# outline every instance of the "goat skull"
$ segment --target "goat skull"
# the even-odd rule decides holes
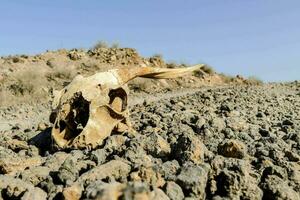
[[[88,77],[76,76],[71,83],[55,95],[52,106],[53,111],[50,117],[50,121],[55,124],[52,129],[51,135],[58,147],[63,148],[94,148],[99,145],[113,132],[123,132],[130,128],[129,113],[127,107],[127,100],[128,92],[125,84],[136,77],[159,78],[174,78],[198,69],[204,65],[197,65],[193,67],[174,69],[169,69],[145,67],[127,68],[115,69],[105,72],[100,72]]]

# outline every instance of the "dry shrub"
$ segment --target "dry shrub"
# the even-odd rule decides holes
[[[252,76],[248,77],[247,81],[249,84],[258,85],[262,85],[263,83],[263,81],[257,77],[255,76]]]
[[[45,87],[47,84],[47,80],[46,82],[44,74],[45,75],[43,71],[30,68],[31,69],[26,69],[19,71],[14,74],[13,73],[13,77],[14,83],[10,84],[9,89],[14,95],[18,95],[33,94],[39,92],[40,92],[41,88]]]
[[[11,77],[2,84],[0,82],[0,106],[7,105],[13,105],[18,103],[31,102],[43,102],[49,98],[49,89],[56,84],[61,84],[65,81],[70,81],[77,74],[74,66],[70,65],[65,67],[54,66],[50,71],[44,71],[37,68],[32,67],[23,69],[12,74]]]
[[[167,63],[166,62],[166,67],[169,68],[178,68],[179,65],[174,61],[171,62]]]
[[[160,59],[163,59],[163,55],[158,53],[157,53],[152,56],[152,57]]]
[[[48,97],[47,92],[47,81],[45,77],[45,72],[38,70],[30,68],[25,69],[21,70],[12,74],[10,78],[6,84],[1,85],[0,94],[0,106],[7,105],[13,105],[17,103],[22,103],[30,101],[44,100]]]
[[[93,46],[92,50],[95,50],[101,48],[109,48],[108,44],[104,41],[100,41],[98,42]]]
[[[114,42],[113,44],[112,42],[111,48],[116,48],[114,49],[120,48],[120,44],[116,42]]]
[[[203,71],[208,74],[211,75],[215,73],[214,69],[210,66],[209,65],[205,65],[201,68],[202,70]]]
[[[193,75],[199,78],[205,77],[204,76],[204,72],[201,70],[197,70],[193,72]]]
[[[224,82],[225,83],[230,83],[234,82],[235,79],[236,78],[230,75],[227,75],[222,73],[221,75],[220,73],[220,76]]]
[[[70,80],[75,77],[76,73],[77,75],[77,71],[75,67],[76,66],[70,65],[68,66],[63,66],[65,67],[59,66],[54,66],[52,71],[46,74],[46,76],[48,79],[49,80],[55,80],[57,78],[66,80]]]

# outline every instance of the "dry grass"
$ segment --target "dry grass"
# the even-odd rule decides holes
[[[14,105],[20,103],[27,102],[46,101],[49,97],[49,92],[53,86],[57,84],[62,85],[62,83],[72,80],[77,73],[77,71],[74,66],[55,66],[47,71],[43,71],[35,68],[29,67],[14,73],[4,82],[0,84],[0,106],[7,105]]]
[[[70,80],[74,78],[76,76],[77,72],[76,68],[75,67],[71,65],[72,66],[63,66],[65,67],[59,66],[54,66],[52,71],[46,74],[47,79],[50,80],[55,80],[57,78],[61,79]]]
[[[36,69],[29,68],[27,69],[21,70],[13,74],[12,75],[7,83],[2,85],[0,91],[0,105],[13,105],[17,103],[21,103],[30,100],[42,100],[47,98],[47,81],[45,78],[45,73],[41,71]]]
[[[47,85],[47,81],[45,79],[44,72],[34,69],[30,68],[28,69],[22,70],[13,74],[13,78],[14,82],[9,86],[9,90],[15,95],[33,94],[39,91],[42,87]]]

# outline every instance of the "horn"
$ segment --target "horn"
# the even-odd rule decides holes
[[[125,84],[131,80],[137,77],[151,78],[154,79],[167,79],[176,78],[182,76],[183,76],[192,72],[200,69],[206,65],[204,64],[200,64],[189,67],[183,68],[177,68],[173,69],[163,68],[143,67],[122,68],[117,69],[112,72],[116,73],[116,77],[118,77],[121,85]]]

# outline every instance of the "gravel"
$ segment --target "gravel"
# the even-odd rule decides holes
[[[51,141],[47,124],[33,125],[39,128],[25,131],[28,122],[20,123],[17,128],[11,126],[11,130],[2,131],[0,135],[0,194],[3,199],[62,199],[169,199],[173,200],[192,199],[300,199],[300,86],[299,82],[280,84],[267,84],[260,86],[232,85],[220,87],[211,87],[173,97],[162,93],[162,97],[154,101],[147,101],[141,104],[131,106],[131,119],[136,133],[126,133],[122,135],[113,135],[107,138],[104,145],[94,150],[87,150],[55,151],[51,149]]]

